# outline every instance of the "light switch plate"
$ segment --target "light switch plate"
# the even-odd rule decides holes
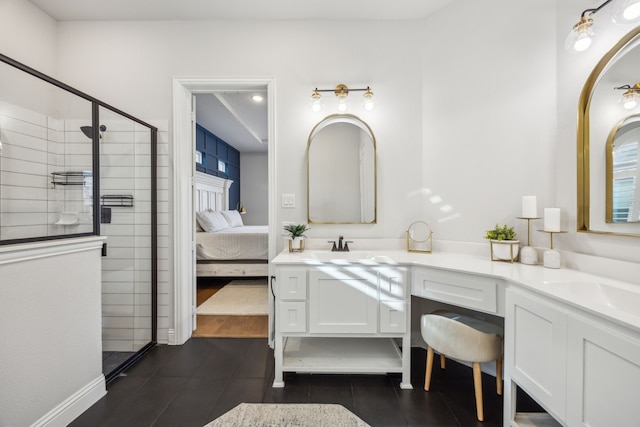
[[[295,208],[295,194],[283,194],[282,197],[282,207],[285,208]]]

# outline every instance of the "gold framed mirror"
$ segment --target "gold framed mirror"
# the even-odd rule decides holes
[[[307,150],[307,221],[312,224],[376,224],[377,201],[376,140],[369,125],[356,116],[348,114],[334,114],[326,117],[313,127],[308,139]]]
[[[611,130],[606,147],[606,223],[629,223],[640,222],[640,170],[639,166],[640,148],[640,112],[624,118]]]
[[[640,237],[640,222],[621,222],[611,221],[614,209],[610,193],[613,187],[613,174],[609,162],[613,154],[611,140],[615,139],[617,128],[633,115],[634,111],[625,110],[618,100],[623,93],[613,88],[640,81],[640,26],[626,35],[602,57],[588,77],[582,90],[578,104],[577,137],[577,231],[601,234]]]

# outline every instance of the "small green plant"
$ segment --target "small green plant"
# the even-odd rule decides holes
[[[503,240],[515,240],[516,234],[513,227],[508,227],[505,223],[505,225],[501,227],[497,224],[496,224],[495,228],[486,231],[486,233],[484,237],[485,239],[502,241]]]
[[[290,224],[283,227],[285,231],[289,232],[290,235],[292,239],[305,236],[304,235],[304,233],[310,228],[305,224]]]

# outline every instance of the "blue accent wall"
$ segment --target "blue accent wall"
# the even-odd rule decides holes
[[[202,152],[202,164],[196,164],[196,170],[204,173],[233,181],[229,191],[229,209],[236,209],[241,199],[240,192],[240,152],[197,123],[196,125],[196,150]],[[225,171],[220,171],[218,167],[219,161],[224,162],[225,166]]]

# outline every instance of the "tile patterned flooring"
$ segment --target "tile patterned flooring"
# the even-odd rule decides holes
[[[372,426],[498,427],[502,425],[502,397],[495,394],[495,379],[483,373],[483,385],[485,422],[478,422],[475,417],[475,406],[471,369],[447,359],[447,369],[443,371],[435,364],[430,393],[423,390],[425,350],[412,347],[412,376],[413,390],[399,389],[400,374],[376,375],[333,375],[285,374],[285,388],[275,389],[271,387],[274,373],[273,351],[268,347],[266,339],[192,338],[181,346],[157,345],[136,364],[109,385],[107,395],[74,421],[71,427],[98,426],[130,427],[160,426],[201,427],[242,402],[255,403],[340,403]],[[519,410],[531,410],[522,407],[519,402]]]

